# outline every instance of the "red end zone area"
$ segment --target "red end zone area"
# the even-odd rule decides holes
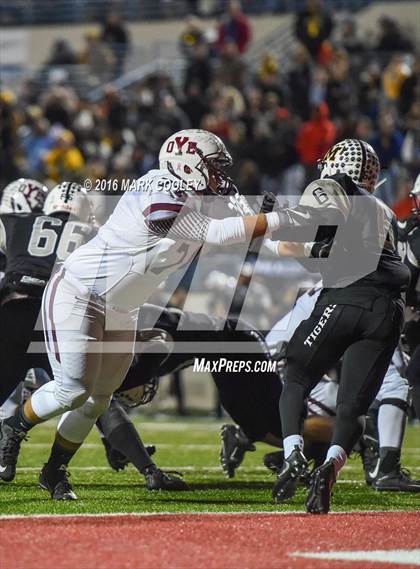
[[[420,561],[420,535],[420,513],[350,513],[316,517],[303,514],[272,515],[268,514],[155,515],[79,516],[0,519],[0,569],[138,569],[143,568],[164,569],[281,569],[285,568],[308,569],[356,569],[398,567],[419,567]]]

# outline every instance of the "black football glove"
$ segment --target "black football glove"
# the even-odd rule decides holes
[[[261,207],[261,213],[269,213],[273,211],[274,209],[279,207],[279,204],[277,200],[277,196],[271,192],[264,192],[263,197],[263,201]]]
[[[331,238],[316,242],[315,242],[311,250],[310,258],[328,258],[331,252],[334,242],[334,238]]]

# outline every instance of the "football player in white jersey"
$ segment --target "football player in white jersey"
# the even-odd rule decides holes
[[[137,181],[136,191],[124,193],[113,213],[92,240],[72,253],[51,279],[43,296],[43,313],[46,342],[54,378],[36,391],[15,416],[0,423],[0,477],[5,481],[13,480],[21,441],[32,426],[62,414],[49,461],[43,470],[43,484],[56,499],[76,499],[67,480],[66,466],[91,429],[97,418],[108,407],[111,395],[124,379],[133,358],[138,309],[167,276],[192,260],[205,244],[224,246],[248,241],[280,228],[278,212],[214,219],[200,213],[200,196],[205,194],[226,195],[234,186],[225,172],[232,160],[222,141],[214,134],[201,130],[185,130],[174,134],[163,144],[159,157],[160,169],[151,171]],[[280,247],[267,239],[266,245],[280,255]]]

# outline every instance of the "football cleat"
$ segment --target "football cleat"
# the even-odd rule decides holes
[[[369,448],[361,449],[360,455],[361,454],[364,471],[366,484],[371,487],[378,474],[378,472],[380,461],[379,457],[373,449]]]
[[[147,489],[150,491],[162,490],[171,491],[188,491],[189,489],[188,485],[180,478],[181,474],[177,472],[166,471],[166,472],[160,469],[155,465],[151,465],[145,469],[144,474],[146,481]]]
[[[106,457],[111,468],[118,472],[119,471],[124,469],[130,462],[123,453],[115,449],[110,445],[105,437],[101,437],[102,442],[105,448]],[[146,445],[146,450],[149,456],[152,456],[156,451],[156,447],[153,445]]]
[[[110,445],[105,437],[101,437],[102,442],[105,448],[106,456],[108,462],[112,469],[118,472],[118,471],[122,470],[129,464],[129,460],[125,456],[124,454],[119,451],[115,449]]]
[[[77,500],[77,497],[73,490],[71,485],[68,480],[70,474],[67,470],[66,466],[62,465],[58,468],[47,463],[45,463],[41,471],[39,478],[39,487],[50,492],[52,499],[62,501],[70,501]]]
[[[378,491],[416,492],[420,492],[420,480],[413,480],[410,476],[410,472],[406,469],[399,468],[387,474],[383,474],[379,472],[377,477],[372,483],[372,488]]]
[[[330,459],[329,461],[314,470],[311,478],[311,482],[308,497],[306,501],[306,512],[314,514],[325,514],[329,512],[332,492],[332,487],[336,479],[334,459]]]
[[[359,452],[362,460],[366,483],[370,487],[378,474],[379,462],[379,445],[377,440],[375,437],[365,433],[358,442],[357,448],[357,452]]]
[[[0,421],[0,479],[6,482],[10,482],[15,478],[16,470],[16,466],[22,440],[26,439],[26,432],[17,430],[8,425],[4,421]]]
[[[277,480],[273,488],[272,493],[273,499],[278,503],[291,498],[295,495],[298,483],[301,478],[307,476],[308,467],[308,463],[304,455],[298,446],[295,446],[295,449],[288,458],[284,460],[282,468],[277,474]]]
[[[284,451],[279,451],[268,453],[264,455],[263,460],[264,466],[276,474],[280,472],[283,466],[284,460]]]
[[[224,472],[228,478],[233,478],[235,475],[235,471],[243,461],[245,453],[248,451],[252,452],[256,450],[255,446],[246,436],[240,427],[234,424],[226,424],[221,427],[221,434],[222,444],[220,452],[220,462]]]

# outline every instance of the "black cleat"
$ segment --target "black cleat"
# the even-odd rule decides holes
[[[235,475],[235,471],[243,461],[245,453],[248,451],[252,452],[256,450],[255,446],[246,436],[240,427],[234,424],[226,424],[221,427],[221,434],[222,444],[220,452],[220,462],[224,472],[228,478],[233,478]]]
[[[413,480],[410,476],[410,472],[406,469],[398,469],[387,474],[383,474],[379,472],[377,477],[372,484],[372,488],[377,491],[386,491],[409,492],[415,493],[420,491],[420,480]]]
[[[378,475],[379,461],[379,448],[378,441],[371,437],[364,435],[359,441],[358,451],[360,453],[362,460],[366,483],[370,487]]]
[[[107,460],[112,469],[116,471],[124,470],[125,468],[130,462],[125,456],[125,455],[111,446],[105,437],[101,437],[102,442],[104,446]],[[145,449],[150,457],[156,452],[156,447],[153,445],[146,445]]]
[[[312,474],[311,482],[308,497],[306,501],[306,512],[314,514],[325,514],[329,512],[332,492],[332,487],[336,480],[334,459],[330,459],[329,461],[314,470]]]
[[[268,453],[264,455],[263,460],[264,465],[271,471],[277,474],[281,471],[284,461],[284,451],[279,451]]]
[[[102,442],[104,446],[107,460],[111,468],[118,472],[118,471],[122,470],[129,464],[129,460],[125,456],[124,454],[117,450],[116,450],[110,445],[105,437],[101,437]]]
[[[281,502],[291,498],[295,495],[298,483],[301,478],[306,476],[308,467],[307,461],[304,455],[297,445],[295,449],[288,458],[284,460],[282,468],[277,474],[277,480],[273,488],[272,493],[273,499],[277,502]]]
[[[52,499],[62,501],[68,501],[77,500],[77,497],[73,490],[71,485],[68,480],[70,474],[67,470],[66,466],[62,465],[58,468],[45,463],[42,469],[39,478],[39,487],[50,492]]]
[[[145,448],[149,456],[153,456],[156,452],[156,446],[154,445],[146,445]]]
[[[188,491],[189,489],[188,485],[180,478],[181,474],[177,472],[166,471],[166,472],[160,469],[155,465],[151,465],[143,471],[146,481],[147,489],[150,491],[160,490],[173,491]]]
[[[16,466],[22,440],[26,439],[26,431],[20,431],[13,428],[3,421],[0,421],[0,479],[6,482],[10,482],[15,478],[16,470]]]

